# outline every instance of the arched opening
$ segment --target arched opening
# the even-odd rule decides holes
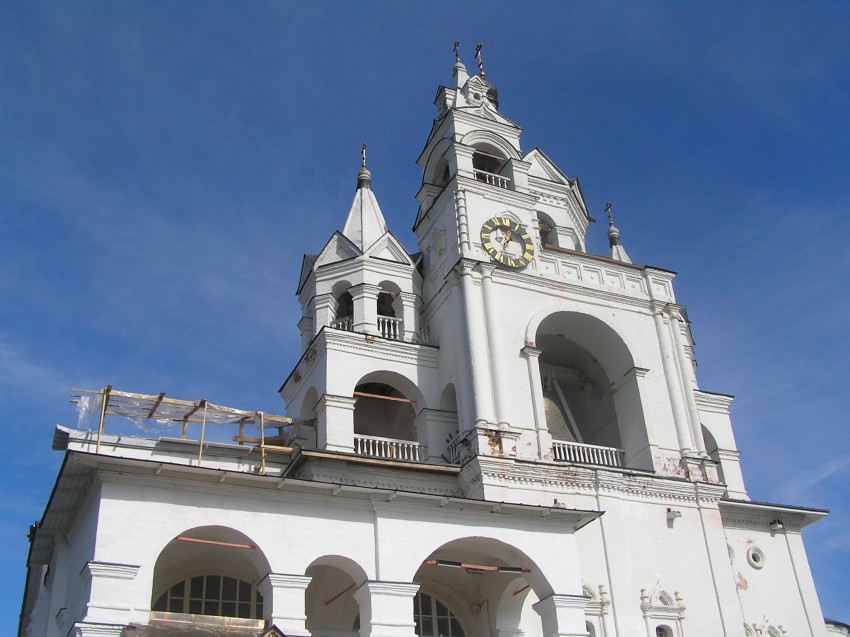
[[[359,624],[359,606],[354,594],[357,587],[367,579],[364,571],[355,563],[349,559],[341,556],[325,556],[314,561],[306,570],[306,574],[312,578],[305,592],[306,627],[312,635],[333,635],[337,637],[356,637]]]
[[[588,634],[588,637],[596,637],[596,632],[594,627],[592,623],[586,620],[585,625],[585,629]]]
[[[549,431],[556,440],[619,448],[621,444],[618,421],[609,379],[602,365],[587,349],[560,333],[552,334],[541,334],[537,342],[544,351],[540,358],[544,402]]]
[[[423,562],[413,579],[423,595],[423,607],[442,611],[441,622],[431,634],[423,624],[421,635],[451,634],[446,629],[454,636],[457,629],[461,630],[463,635],[490,634],[540,634],[542,630],[541,618],[532,607],[538,600],[551,594],[552,590],[537,565],[522,552],[499,540],[480,537],[469,537],[448,542],[430,554]]]
[[[635,365],[628,348],[616,332],[604,322],[589,315],[572,312],[561,311],[548,314],[537,326],[534,341],[543,352],[539,359],[542,386],[540,390],[547,427],[553,439],[554,456],[556,460],[613,466],[630,466],[652,468],[652,460],[648,453],[648,442]]]
[[[389,281],[385,281],[380,284],[381,289],[378,295],[377,300],[378,330],[382,337],[397,340],[403,339],[403,310],[401,298],[401,291],[398,285]]]
[[[473,169],[473,174],[478,181],[504,188],[510,188],[510,179],[504,175],[504,170],[508,163],[508,161],[503,152],[494,146],[483,143],[476,143],[472,159]]]
[[[658,625],[655,630],[656,637],[673,637],[673,631],[669,626],[665,625]]]
[[[263,599],[257,588],[258,581],[271,570],[261,550],[244,534],[226,527],[208,526],[189,530],[179,535],[165,546],[155,563],[151,605],[152,610],[158,612],[256,619],[263,619]]]
[[[540,240],[543,245],[559,247],[558,236],[556,229],[556,224],[549,216],[542,212],[538,212],[537,215]]]
[[[348,290],[350,283],[346,281],[339,281],[332,287],[332,293],[336,306],[334,314],[334,320],[331,325],[331,327],[348,331],[353,330],[354,308],[353,300],[352,296]]]
[[[411,403],[402,392],[390,385],[378,382],[366,382],[357,385],[355,389],[354,428],[355,434],[393,438],[403,440],[416,440],[414,423],[415,413]]]

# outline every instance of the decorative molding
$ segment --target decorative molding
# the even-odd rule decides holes
[[[134,579],[141,567],[138,565],[133,565],[93,561],[90,561],[85,564],[80,574],[83,577],[91,578],[98,577],[113,579],[128,580]]]
[[[119,624],[101,624],[81,622],[74,624],[70,633],[73,637],[121,637],[127,625]]]

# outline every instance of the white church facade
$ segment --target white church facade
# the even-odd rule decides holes
[[[53,444],[66,456],[42,520],[31,529],[27,580],[19,637],[208,635],[318,637],[727,637],[748,635],[803,637],[848,634],[842,624],[825,625],[802,540],[801,529],[827,515],[823,510],[756,502],[747,495],[729,414],[731,397],[699,389],[687,313],[675,298],[672,271],[631,263],[609,212],[609,255],[587,254],[584,240],[591,218],[577,179],[568,177],[539,149],[522,152],[519,127],[498,111],[498,92],[482,73],[471,76],[458,58],[451,83],[436,94],[437,114],[418,162],[423,174],[414,226],[420,252],[411,255],[389,231],[374,192],[364,150],[354,198],[344,225],[316,255],[305,255],[297,289],[302,357],[280,387],[287,417],[107,389],[79,397],[81,411],[94,413],[93,431],[57,427]],[[139,438],[110,433],[104,423],[122,416],[177,424],[167,435]]]

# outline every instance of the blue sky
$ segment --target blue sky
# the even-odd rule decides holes
[[[850,376],[848,210],[850,202],[850,6],[840,2],[600,3],[455,3],[73,2],[0,4],[0,375],[4,515],[0,519],[0,633],[13,634],[20,606],[28,525],[40,517],[62,455],[49,450],[54,423],[75,424],[68,388],[105,385],[282,414],[277,388],[297,358],[299,313],[294,294],[302,252],[316,251],[343,222],[356,184],[360,144],[367,142],[374,189],[393,232],[412,250],[419,174],[415,162],[430,130],[436,86],[450,82],[454,39],[471,70],[475,43],[483,41],[487,78],[500,87],[500,111],[524,128],[524,151],[539,145],[568,175],[580,177],[587,203],[599,219],[609,200],[631,259],[677,271],[677,299],[689,307],[702,389],[736,395],[732,416],[750,495],[755,499],[833,509],[830,517],[804,532],[824,614],[850,622],[846,575],[850,562],[850,454],[846,382]],[[605,252],[605,223],[589,229],[589,251]]]

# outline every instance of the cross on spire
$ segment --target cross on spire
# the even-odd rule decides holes
[[[459,48],[460,42],[458,41],[454,41],[454,54],[456,59],[456,63],[462,62],[461,61],[459,53]]]
[[[366,168],[366,150],[367,146],[364,142],[364,144],[362,144],[361,152],[362,164],[362,168]]]
[[[476,48],[476,54],[475,54],[479,69],[479,74],[482,78],[486,77],[484,69],[483,61],[481,55],[482,43],[477,43]]]
[[[605,211],[606,212],[609,219],[609,225],[612,226],[614,225],[613,219],[611,211],[612,207],[612,205],[610,202],[606,202]]]

